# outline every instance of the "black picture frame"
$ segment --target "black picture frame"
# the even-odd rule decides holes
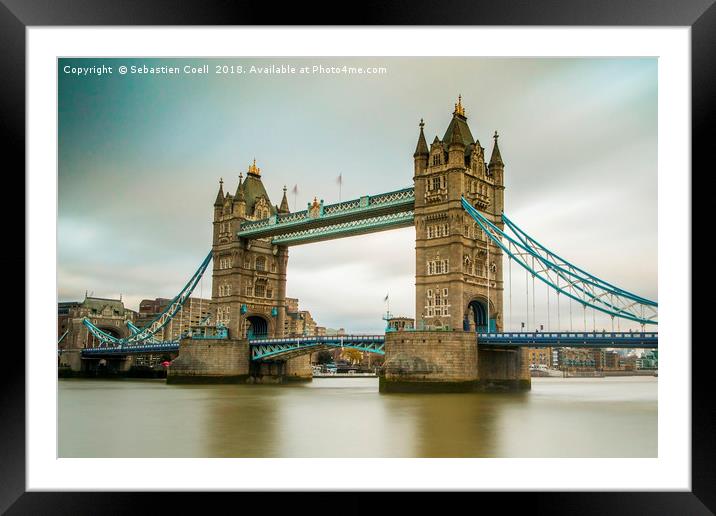
[[[712,143],[707,130],[715,125],[714,100],[716,77],[716,7],[713,0],[692,0],[676,2],[669,0],[559,0],[526,2],[518,0],[484,1],[467,0],[391,2],[371,0],[339,6],[332,4],[308,8],[302,2],[278,6],[267,2],[169,1],[57,0],[50,2],[35,0],[0,0],[0,120],[5,192],[13,195],[1,204],[5,221],[17,219],[24,211],[12,202],[23,201],[26,193],[20,170],[25,170],[25,29],[32,26],[229,25],[449,25],[616,26],[691,26],[692,116],[692,170],[700,164],[707,170]],[[25,492],[25,350],[18,342],[4,341],[4,366],[0,396],[0,510],[9,514],[91,514],[141,512],[188,512],[191,507],[186,493],[72,493]],[[509,500],[510,510],[543,509],[551,514],[712,514],[716,509],[716,457],[714,453],[715,417],[709,386],[710,360],[692,361],[692,488],[691,492],[489,493],[479,495],[501,505]],[[17,270],[25,266],[24,243],[24,225],[10,224],[5,238],[14,238],[18,250],[1,258],[6,270]],[[369,510],[383,502],[357,493],[343,495],[340,510]],[[269,511],[294,510],[296,506],[322,504],[322,495],[313,494],[297,504],[272,497]],[[232,499],[228,503],[267,503],[256,494],[227,494],[213,495]],[[400,503],[405,511],[412,504],[427,508],[421,494]],[[709,346],[708,340],[692,347],[692,357]],[[685,345],[691,345],[691,335],[684,333]],[[25,312],[25,323],[29,324],[30,310]],[[15,314],[20,303],[13,299]]]

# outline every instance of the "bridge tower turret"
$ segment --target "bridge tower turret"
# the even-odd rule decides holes
[[[491,221],[499,223],[503,205],[503,164],[498,149],[489,167],[485,164],[484,149],[472,135],[460,96],[442,140],[436,136],[426,154],[427,146],[423,149],[423,123],[415,155],[415,177],[416,283],[416,319],[418,328],[435,329],[448,328],[470,331],[502,328],[502,258],[500,249],[491,243],[461,206],[461,196],[465,198]]]
[[[429,150],[426,141],[423,128],[425,124],[422,118],[419,125],[420,129],[420,132],[415,152],[414,153],[414,175],[418,176],[424,173],[427,168],[429,154]]]
[[[498,145],[498,140],[499,136],[496,130],[493,137],[494,141],[494,144],[492,153],[488,168],[488,175],[493,178],[495,186],[495,213],[500,214],[504,211],[504,165]],[[504,227],[500,220],[499,225],[501,229]]]

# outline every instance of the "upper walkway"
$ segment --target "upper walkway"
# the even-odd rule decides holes
[[[243,222],[237,235],[242,238],[253,239],[271,238],[272,243],[280,245],[296,245],[410,226],[414,224],[414,208],[415,196],[413,187],[403,189],[371,196],[367,195],[359,198],[328,205],[318,204],[306,210],[285,214],[277,214],[263,220]]]

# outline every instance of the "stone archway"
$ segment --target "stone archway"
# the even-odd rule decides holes
[[[494,306],[490,306],[488,311],[487,299],[479,297],[471,300],[467,305],[464,314],[464,318],[463,327],[464,331],[474,331],[479,332],[496,331],[496,323],[497,315]]]
[[[247,327],[247,339],[258,338],[263,338],[269,336],[269,323],[264,317],[257,315],[251,315],[246,318],[248,324]]]

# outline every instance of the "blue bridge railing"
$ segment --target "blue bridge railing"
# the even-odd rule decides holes
[[[479,332],[477,336],[478,344],[488,346],[560,347],[611,348],[657,348],[658,342],[658,332],[498,332]]]

